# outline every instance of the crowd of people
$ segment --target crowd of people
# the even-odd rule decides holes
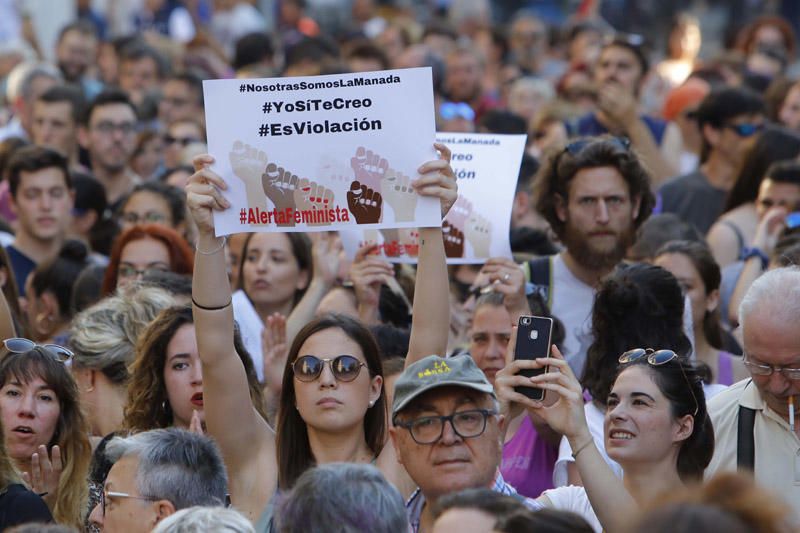
[[[791,2],[749,2],[749,10],[730,9],[730,30],[703,55],[700,44],[709,34],[691,1],[672,8],[670,24],[642,35],[622,32],[619,2],[337,1],[334,11],[303,0],[157,0],[109,2],[106,11],[77,0],[77,17],[58,30],[54,50],[43,50],[28,14],[0,2],[9,35],[0,51],[0,79],[5,90],[0,129],[0,528],[16,531],[437,533],[707,531],[783,533],[800,529],[800,117],[800,67]],[[417,265],[390,264],[365,245],[349,258],[337,232],[255,232],[216,237],[215,214],[230,209],[230,179],[212,170],[217,154],[207,152],[202,81],[225,78],[275,78],[412,68],[431,68],[437,131],[528,135],[512,204],[493,214],[500,225],[509,220],[512,257],[493,257],[478,265],[448,265],[442,227],[419,227]],[[443,220],[459,198],[450,147],[430,140],[438,158],[419,162],[412,193],[438,202]],[[552,320],[552,346],[538,359],[515,358],[519,320],[530,315]]]

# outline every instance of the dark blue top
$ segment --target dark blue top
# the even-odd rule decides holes
[[[20,296],[25,296],[25,285],[28,275],[36,268],[36,263],[12,245],[6,246],[6,248],[14,275],[15,280],[17,284]]]
[[[565,123],[569,137],[584,136],[596,136],[609,133],[605,126],[599,121],[594,113],[590,113],[582,117]],[[661,119],[641,114],[640,118],[644,121],[659,146],[662,142],[668,123]]]
[[[47,506],[41,497],[19,484],[12,484],[7,486],[5,490],[0,493],[0,531],[4,531],[8,528],[21,524],[34,523],[50,523],[54,521]]]

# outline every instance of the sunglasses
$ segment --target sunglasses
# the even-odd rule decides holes
[[[443,102],[438,109],[443,120],[453,120],[457,118],[465,119],[471,121],[475,120],[475,112],[468,104],[461,102],[458,103],[454,102]]]
[[[351,355],[341,355],[334,358],[321,358],[311,355],[298,357],[292,364],[292,369],[296,378],[300,381],[307,382],[311,382],[317,379],[322,373],[325,363],[329,364],[332,373],[337,381],[346,382],[350,382],[356,379],[360,372],[361,368],[367,365]]]
[[[638,348],[627,351],[620,356],[618,360],[620,364],[628,364],[646,358],[646,361],[652,366],[658,366],[663,365],[679,358],[678,354],[671,350],[665,349],[658,350]],[[696,417],[699,410],[699,403],[683,367],[679,360],[679,367],[695,403],[695,409],[693,415]]]
[[[4,347],[11,353],[15,353],[22,354],[38,348],[45,348],[39,352],[50,356],[58,362],[64,363],[71,359],[74,355],[72,351],[62,346],[55,344],[48,344],[40,345],[31,340],[23,338],[11,338],[3,341]]]
[[[626,137],[608,137],[606,138],[587,138],[574,141],[566,145],[563,151],[568,153],[573,156],[577,156],[581,152],[588,146],[597,143],[608,143],[622,151],[628,151],[630,147],[630,140]]]
[[[743,137],[749,137],[759,132],[764,129],[764,123],[743,123],[741,124],[727,124],[723,127],[733,130],[738,136]]]

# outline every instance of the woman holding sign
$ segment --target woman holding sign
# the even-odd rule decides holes
[[[228,188],[224,180],[207,167],[215,160],[209,156],[194,158],[195,172],[186,186],[188,204],[199,231],[193,283],[193,300],[199,355],[203,366],[206,427],[220,446],[229,472],[229,488],[233,505],[256,523],[258,532],[271,530],[271,505],[277,490],[288,490],[303,470],[320,462],[356,462],[376,464],[391,483],[401,486],[407,482],[405,471],[397,461],[392,446],[385,446],[386,415],[380,363],[369,348],[374,342],[365,327],[354,321],[326,317],[310,323],[296,338],[287,361],[280,405],[279,438],[251,405],[244,368],[233,347],[233,315],[222,240],[214,236],[213,211],[231,208],[220,191]],[[420,228],[420,252],[410,346],[406,364],[433,353],[446,353],[449,315],[447,274],[441,228]],[[413,183],[417,194],[440,198],[442,218],[457,198],[456,178],[449,164],[450,152],[444,145],[435,144],[441,159],[425,163],[418,169],[421,177]]]

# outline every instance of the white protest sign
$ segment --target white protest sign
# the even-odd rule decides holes
[[[212,167],[230,187],[224,194],[233,207],[214,214],[217,235],[257,231],[328,231],[345,227],[398,228],[441,225],[439,200],[418,196],[409,184],[418,177],[417,169],[422,163],[438,158],[433,146],[435,131],[431,71],[428,67],[403,70],[295,78],[211,80],[203,82],[209,153],[217,159]]]
[[[446,217],[442,225],[448,264],[461,264],[482,263],[491,257],[512,257],[509,239],[511,210],[526,139],[526,135],[515,135],[436,133],[436,140],[449,148],[452,153],[451,165],[457,178],[459,191],[459,198]],[[367,244],[378,245],[377,254],[392,263],[416,263],[418,254],[418,232],[414,227],[388,230],[372,230],[350,229],[340,232],[346,253],[352,258],[360,246]]]

